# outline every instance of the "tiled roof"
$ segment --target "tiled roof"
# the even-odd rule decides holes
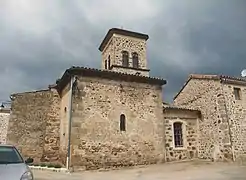
[[[40,89],[42,90],[37,90],[27,91],[23,92],[13,93],[10,95],[10,99],[11,99],[16,96],[19,95],[21,95],[29,93],[33,93],[44,92],[49,91],[49,89]]]
[[[246,83],[246,78],[232,77],[230,76],[220,75],[220,79],[224,81],[229,81],[227,80],[236,81],[240,81],[241,82]]]
[[[232,80],[246,82],[246,78],[241,78],[235,77],[224,75],[210,75],[196,74],[192,74],[188,77],[190,78],[197,79],[207,79],[220,80],[224,80],[222,79],[228,80]]]
[[[0,113],[10,113],[11,109],[12,108],[0,108]]]
[[[190,74],[188,79],[177,94],[176,95],[174,98],[175,100],[178,96],[186,86],[189,82],[191,79],[195,79],[216,80],[227,83],[239,84],[246,85],[246,78],[242,78],[234,77],[223,75],[214,75],[198,74]]]
[[[110,39],[113,35],[114,34],[118,34],[127,36],[134,37],[147,40],[150,37],[146,34],[144,34],[140,33],[127,30],[115,28],[113,28],[109,30],[102,42],[99,48],[100,51],[103,51],[104,48]]]
[[[74,66],[68,69],[67,69],[61,78],[62,79],[57,80],[57,89],[63,89],[63,88],[69,81],[71,77],[71,75],[79,75],[93,77],[103,78],[115,80],[119,80],[131,82],[137,82],[150,84],[163,85],[167,83],[167,81],[163,79],[159,78],[136,75],[118,72],[107,70],[103,70],[91,68],[83,67],[74,67]]]
[[[173,110],[182,110],[195,111],[199,111],[200,113],[200,110],[188,108],[184,108],[175,106],[168,106],[163,108],[165,109],[163,110],[170,110],[168,109]]]

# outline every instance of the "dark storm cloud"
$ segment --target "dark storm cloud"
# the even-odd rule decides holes
[[[164,97],[166,89],[166,100],[171,101],[172,97],[177,93],[186,80],[190,73],[219,74],[224,74],[234,76],[240,76],[241,69],[246,67],[246,20],[246,1],[224,1],[208,1],[201,3],[195,3],[195,1],[188,1],[191,3],[175,3],[171,5],[169,11],[161,14],[160,17],[159,24],[153,27],[150,32],[150,36],[153,40],[151,42],[150,53],[153,74],[160,75],[168,79],[168,83],[166,87],[164,87]]]
[[[0,44],[0,55],[1,59],[0,74],[0,83],[6,87],[0,89],[0,101],[8,99],[10,93],[22,91],[28,91],[47,88],[49,84],[54,83],[57,78],[59,78],[66,69],[74,65],[87,66],[95,66],[100,63],[99,54],[97,54],[97,43],[96,38],[98,38],[98,33],[96,32],[96,28],[76,13],[76,5],[72,9],[71,5],[66,11],[67,15],[59,22],[53,22],[58,24],[45,33],[40,33],[38,29],[30,30],[28,27],[20,28],[22,26],[7,22],[4,18],[0,18],[0,35],[1,39]],[[30,17],[25,17],[24,20],[28,19]]]
[[[196,0],[178,1],[171,0],[163,1],[155,1],[142,0],[118,2],[107,0],[98,2],[94,0],[81,2],[76,0],[70,1],[37,1],[37,4],[27,0],[22,3],[11,0],[6,1],[1,7],[3,13],[0,17],[0,59],[1,63],[0,70],[0,85],[5,87],[0,89],[0,101],[8,98],[10,93],[45,88],[61,76],[65,69],[73,65],[94,67],[99,68],[101,59],[98,46],[109,28],[122,26],[126,29],[148,33],[150,37],[148,44],[148,63],[151,70],[151,75],[165,78],[169,82],[164,88],[164,99],[170,102],[173,96],[178,92],[190,73],[223,74],[238,76],[243,67],[246,68],[246,20],[246,4],[244,0],[230,1],[225,0],[209,1],[200,1]],[[127,13],[122,9],[130,3]]]

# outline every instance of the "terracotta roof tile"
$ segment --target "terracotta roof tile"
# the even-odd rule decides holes
[[[199,111],[200,113],[200,110],[196,109],[186,108],[174,106],[171,105],[171,106],[164,107],[164,110],[167,110],[165,109],[170,110],[168,109],[173,110],[182,110],[195,111]]]

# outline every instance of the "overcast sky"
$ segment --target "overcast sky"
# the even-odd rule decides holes
[[[98,48],[109,28],[117,27],[149,34],[148,47],[148,61],[152,76],[157,76],[165,79],[169,82],[164,88],[164,99],[169,102],[182,86],[190,73],[222,74],[234,76],[240,76],[240,72],[246,67],[246,0],[240,0],[123,0],[26,0],[0,0],[0,101],[8,100],[11,93],[47,88],[48,84],[52,84],[60,77],[64,70],[74,65],[100,68],[101,57]]]

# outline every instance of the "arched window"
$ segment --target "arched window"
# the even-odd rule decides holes
[[[111,65],[110,54],[108,57],[108,69],[110,69]]]
[[[125,120],[126,122],[125,118],[126,119],[124,114],[121,114],[120,117],[120,131],[126,131],[126,125],[124,124],[126,124]]]
[[[127,67],[129,66],[129,53],[127,51],[123,51],[122,54],[122,66]]]
[[[107,60],[105,60],[105,69],[107,69]]]
[[[182,127],[182,123],[180,122],[176,122],[173,124],[174,136],[174,141],[175,147],[183,147],[183,136]]]
[[[135,51],[133,54],[132,52],[132,56],[133,68],[139,68],[139,64],[138,55]]]

